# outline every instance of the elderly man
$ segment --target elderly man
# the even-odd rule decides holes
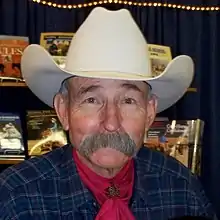
[[[193,78],[193,61],[187,56],[180,56],[171,61],[162,74],[155,78],[151,77],[150,66],[146,42],[138,27],[127,10],[109,11],[98,6],[90,14],[78,30],[73,38],[67,55],[65,68],[59,67],[48,53],[38,45],[30,45],[25,51],[22,58],[22,72],[27,84],[34,94],[47,104],[55,109],[64,129],[69,133],[70,141],[68,145],[37,158],[31,159],[20,164],[9,168],[0,175],[0,219],[21,220],[40,219],[45,220],[66,219],[77,220],[136,220],[166,220],[170,218],[185,216],[204,216],[212,218],[214,214],[210,203],[207,198],[196,177],[191,174],[189,170],[175,160],[165,156],[161,153],[142,147],[145,128],[149,128],[157,113],[171,106],[183,95]]]

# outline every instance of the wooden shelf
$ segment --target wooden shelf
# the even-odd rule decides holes
[[[0,82],[0,87],[26,87],[28,86],[24,83],[26,82]]]
[[[26,87],[28,86],[24,83],[26,82],[0,82],[0,88],[1,86],[4,87]],[[197,88],[189,88],[188,87],[187,92],[197,92]]]
[[[189,88],[188,87],[187,92],[197,92],[197,88]]]
[[[0,164],[5,164],[10,165],[17,164],[25,160],[24,158],[0,158]]]

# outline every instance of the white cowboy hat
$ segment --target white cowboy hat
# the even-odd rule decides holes
[[[39,45],[31,45],[26,48],[23,54],[21,62],[21,68],[24,80],[33,93],[41,100],[49,106],[53,107],[53,99],[55,94],[59,91],[62,81],[72,76],[79,76],[86,77],[131,80],[145,81],[152,86],[152,93],[158,97],[158,107],[157,112],[160,112],[170,107],[182,97],[191,83],[194,75],[194,67],[192,59],[188,56],[182,55],[175,58],[170,62],[162,74],[156,77],[152,77],[148,50],[146,48],[147,43],[139,28],[133,19],[128,10],[124,9],[116,11],[109,11],[102,7],[98,7],[92,10],[92,11],[79,28],[75,34],[70,45],[66,59],[66,63],[64,68],[59,67],[48,52],[44,48]]]

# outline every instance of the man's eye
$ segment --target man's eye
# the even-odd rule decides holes
[[[125,98],[124,100],[124,104],[134,104],[135,102],[135,100],[131,98]]]
[[[86,98],[85,102],[90,104],[94,104],[98,102],[97,101],[95,98],[91,97],[87,99]]]

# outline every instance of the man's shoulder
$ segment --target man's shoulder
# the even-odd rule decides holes
[[[60,174],[60,166],[65,164],[62,164],[63,160],[62,156],[66,153],[65,152],[69,150],[69,146],[66,146],[59,148],[39,157],[35,157],[12,166],[3,171],[0,175],[0,192],[5,191],[12,191],[16,188],[25,185],[29,184],[32,182],[54,177],[59,176]]]
[[[194,176],[191,171],[180,162],[174,158],[156,150],[150,149],[146,147],[143,147],[140,151],[137,157],[137,161],[141,169],[145,170],[146,174],[149,173],[156,173],[160,175],[161,176],[169,176],[173,178],[183,179],[187,181],[191,181],[192,177]]]
[[[158,151],[147,148],[142,148],[136,158],[136,162],[137,168],[136,167],[137,174],[141,181],[140,188],[141,186],[144,192],[146,187],[148,191],[151,190],[152,194],[150,195],[163,195],[163,197],[167,196],[167,198],[172,200],[173,204],[176,202],[189,206],[199,215],[206,215],[213,216],[214,214],[213,208],[209,200],[206,196],[206,194],[201,183],[197,177],[186,167],[181,163],[174,158],[166,155]]]

